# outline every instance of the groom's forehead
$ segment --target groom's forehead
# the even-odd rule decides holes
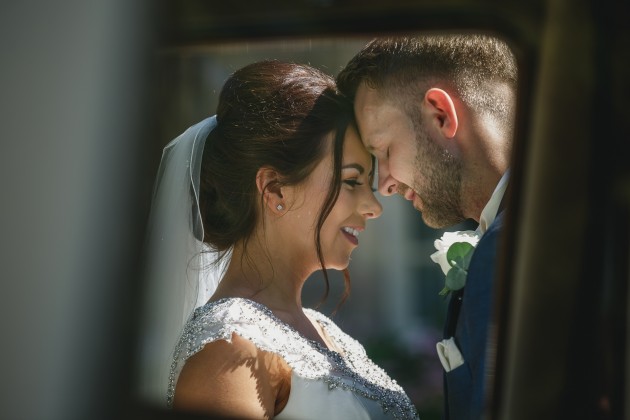
[[[376,106],[383,102],[383,96],[381,92],[377,89],[371,86],[365,81],[364,81],[358,86],[354,101],[355,109],[364,109]]]

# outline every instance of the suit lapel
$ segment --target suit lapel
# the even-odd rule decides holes
[[[451,298],[449,303],[445,325],[444,330],[444,338],[449,338],[454,336],[461,307],[465,288],[458,290],[451,293]]]

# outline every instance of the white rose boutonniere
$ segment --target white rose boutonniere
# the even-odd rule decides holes
[[[437,251],[431,255],[431,259],[440,266],[446,276],[445,283],[445,287],[438,293],[442,296],[445,296],[452,291],[458,290],[465,287],[467,272],[473,252],[480,238],[480,234],[474,231],[459,231],[455,232],[447,232],[439,239],[433,243]]]

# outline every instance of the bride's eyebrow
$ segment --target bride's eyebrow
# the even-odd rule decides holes
[[[363,174],[365,172],[365,168],[361,165],[357,163],[352,163],[350,164],[345,165],[340,169],[348,169],[352,168],[356,169],[359,173],[359,174]]]

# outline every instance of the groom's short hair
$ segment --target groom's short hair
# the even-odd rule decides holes
[[[338,88],[353,101],[360,84],[365,81],[368,86],[379,90],[384,97],[401,103],[407,108],[413,103],[419,102],[428,88],[441,85],[455,91],[461,100],[472,109],[481,113],[493,115],[502,121],[511,121],[517,78],[517,67],[515,58],[511,50],[505,42],[495,37],[479,34],[459,34],[455,35],[429,35],[410,37],[377,38],[368,43],[347,65],[337,76]],[[507,86],[508,90],[503,90],[495,88],[501,85]]]

